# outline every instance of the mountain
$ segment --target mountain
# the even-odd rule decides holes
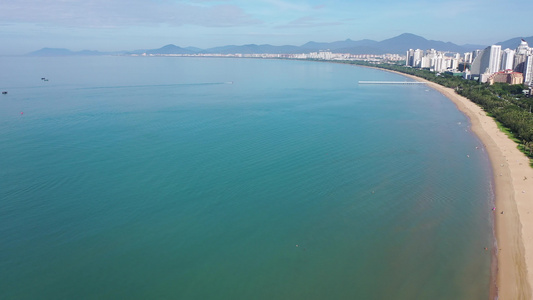
[[[404,33],[396,37],[384,40],[378,43],[378,48],[385,50],[389,53],[400,53],[402,54],[409,49],[420,49],[424,50],[429,49],[435,49],[441,51],[446,51],[462,53],[470,50],[463,47],[450,42],[445,42],[432,40],[428,40],[420,36],[408,33]]]
[[[362,54],[383,54],[387,53],[396,54],[405,54],[408,49],[435,49],[441,51],[446,51],[462,53],[484,48],[487,46],[470,44],[462,45],[458,45],[453,43],[433,40],[428,40],[423,37],[409,33],[405,33],[398,36],[380,41],[365,39],[356,41],[349,39],[341,41],[329,42],[319,42],[311,41],[300,46],[287,45],[277,46],[266,44],[229,45],[205,49],[190,47],[183,48],[172,44],[167,45],[157,49],[147,49],[124,52],[103,52],[86,50],[82,51],[74,52],[67,49],[51,48],[46,48],[27,54],[34,56],[67,56],[78,55],[141,54],[145,53],[150,54],[235,54],[291,54],[306,53],[330,50],[328,51],[339,53]],[[513,49],[517,47],[521,38],[515,38],[504,42],[499,43],[504,48],[508,47]],[[533,44],[533,37],[525,38],[531,46]]]
[[[530,47],[533,46],[533,36],[529,37],[518,37],[507,40],[503,42],[496,43],[496,45],[501,45],[503,50],[504,49],[509,48],[514,50],[515,49],[520,45],[521,39],[523,39],[528,43]]]
[[[330,43],[312,41],[300,46],[293,46],[287,45],[283,46],[261,45],[252,44],[239,46],[233,45],[211,48],[200,52],[202,53],[215,54],[233,54],[237,53],[246,54],[261,54],[265,53],[274,54],[283,54],[306,53],[315,52],[323,50],[327,50],[339,53],[364,54],[382,54],[386,53],[403,54],[409,49],[436,49],[442,51],[458,52],[462,53],[478,49],[477,45],[468,45],[462,46],[449,42],[429,40],[413,34],[405,33],[404,34],[378,42],[373,40],[367,39],[356,41],[348,39],[343,41],[329,42]],[[484,48],[484,45],[479,48]]]
[[[157,49],[152,50],[148,50],[147,49],[146,54],[191,54],[196,53],[192,51],[172,44],[170,44]]]
[[[376,41],[366,39],[366,40],[355,41],[349,40],[339,42],[325,43],[310,42],[300,46],[305,49],[322,50],[330,49],[332,52],[356,54],[383,54],[387,53],[398,54],[404,54],[409,49],[420,49],[424,50],[431,49],[435,49],[441,51],[446,51],[462,53],[485,48],[485,46],[473,45],[465,45],[461,46],[450,42],[445,42],[432,40],[428,40],[420,36],[408,33],[405,33],[398,36],[378,42]]]

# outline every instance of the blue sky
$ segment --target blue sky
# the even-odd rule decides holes
[[[429,39],[449,41],[459,44],[489,44],[520,36],[533,36],[533,1],[529,0],[392,0],[354,1],[338,0],[326,1],[304,0],[300,1],[280,0],[122,0],[0,0],[0,54],[18,54],[30,52],[44,47],[108,51],[158,48],[171,43],[182,47],[191,46],[206,48],[231,44],[241,45],[245,44],[300,45],[309,41],[328,42],[349,39],[357,40],[364,39],[384,40],[406,32],[417,34]]]

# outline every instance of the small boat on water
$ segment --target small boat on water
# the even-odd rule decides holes
[[[4,95],[8,93],[7,91],[2,91],[3,96]]]

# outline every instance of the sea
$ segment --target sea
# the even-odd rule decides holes
[[[0,95],[0,299],[489,299],[494,231],[491,211],[494,200],[490,163],[482,142],[470,131],[470,122],[449,99],[425,85],[364,85],[358,81],[413,81],[401,75],[364,67],[322,62],[262,59],[104,56],[89,57],[0,57],[0,89],[9,93]]]

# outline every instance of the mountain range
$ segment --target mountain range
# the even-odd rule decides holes
[[[355,41],[349,39],[342,41],[330,42],[328,43],[312,41],[300,46],[286,45],[281,46],[248,44],[249,45],[230,45],[205,49],[190,47],[185,48],[170,44],[157,49],[147,49],[131,51],[109,52],[103,52],[86,50],[75,52],[67,49],[49,48],[45,48],[29,53],[30,56],[62,56],[85,55],[125,55],[140,54],[144,53],[149,54],[233,54],[237,53],[246,54],[293,54],[317,52],[321,50],[327,50],[338,53],[363,54],[383,54],[387,53],[396,54],[405,54],[408,49],[435,49],[441,51],[446,51],[462,53],[485,48],[487,45],[475,45],[469,44],[463,45],[459,45],[449,42],[445,42],[432,40],[428,40],[420,36],[408,33],[405,33],[395,37],[381,41],[377,41],[366,39]],[[495,43],[501,45],[503,49],[508,48],[515,49],[519,44],[521,39],[526,40],[529,44],[533,44],[533,36],[528,38],[520,37],[514,38],[503,42]]]

